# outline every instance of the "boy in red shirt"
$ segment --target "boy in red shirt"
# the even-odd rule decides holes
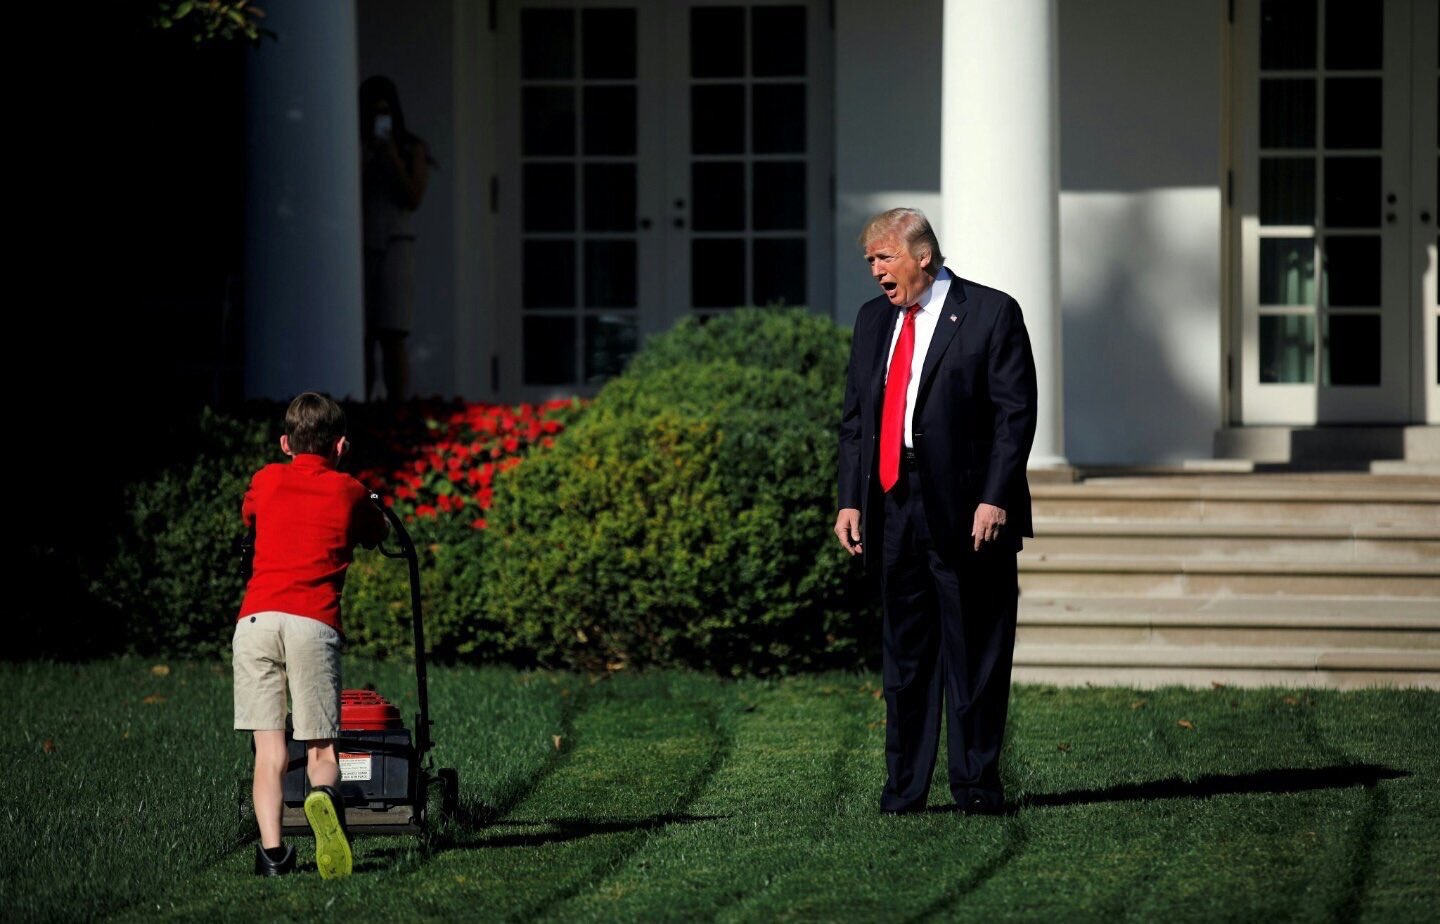
[[[352,854],[345,826],[334,740],[340,728],[340,596],[356,543],[371,549],[384,538],[388,524],[362,484],[335,468],[349,447],[343,410],[328,396],[308,392],[295,398],[287,410],[280,446],[291,462],[269,464],[254,475],[243,501],[242,518],[255,533],[253,568],[233,639],[235,729],[253,731],[255,746],[253,802],[261,837],[255,860],[255,873],[274,877],[294,870],[295,848],[281,844],[283,778],[289,761],[285,737],[287,682],[293,706],[295,740],[305,740],[310,791],[304,803],[305,814],[315,834],[317,866],[323,878],[339,878],[352,872]]]

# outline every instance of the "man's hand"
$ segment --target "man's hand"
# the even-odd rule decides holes
[[[855,508],[845,508],[840,510],[835,524],[834,531],[842,546],[853,556],[863,552],[861,541],[860,522],[860,510]]]
[[[976,508],[972,529],[972,536],[974,543],[974,550],[979,551],[983,543],[995,541],[999,539],[1001,528],[1006,524],[1006,512],[1001,508],[990,504],[982,503]]]

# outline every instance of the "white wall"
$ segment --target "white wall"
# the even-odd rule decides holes
[[[412,365],[411,388],[417,395],[456,394],[456,356],[455,233],[456,181],[463,162],[453,133],[455,11],[453,0],[409,0],[404,4],[373,0],[357,0],[359,73],[355,85],[371,74],[383,74],[395,81],[409,130],[424,138],[439,166],[431,168],[428,190],[415,214],[416,242],[416,317],[409,341]]]
[[[1061,295],[1063,310],[1066,455],[1074,464],[1156,464],[1211,457],[1213,432],[1221,425],[1222,315],[1221,286],[1223,1],[1064,0],[1060,3],[1061,219]]]
[[[836,180],[834,320],[845,326],[851,325],[861,304],[880,293],[869,277],[856,240],[866,218],[879,211],[900,206],[918,207],[935,219],[940,213],[941,0],[912,0],[878,5],[867,0],[835,0],[835,110]]]

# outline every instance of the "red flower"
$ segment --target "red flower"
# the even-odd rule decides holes
[[[487,529],[487,522],[485,518],[478,518],[473,520],[471,524],[472,528],[479,530]]]

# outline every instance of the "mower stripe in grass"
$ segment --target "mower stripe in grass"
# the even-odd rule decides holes
[[[561,745],[574,751],[537,784],[528,797],[490,829],[460,833],[454,845],[437,852],[426,867],[426,876],[464,873],[460,890],[486,896],[487,919],[533,919],[588,889],[597,889],[651,839],[674,825],[702,824],[706,819],[688,816],[689,807],[728,753],[728,732],[717,708],[717,684],[697,675],[658,674],[627,679],[619,693],[607,682],[589,690],[590,705],[575,717],[574,740]],[[490,851],[486,862],[476,870],[474,850]]]

